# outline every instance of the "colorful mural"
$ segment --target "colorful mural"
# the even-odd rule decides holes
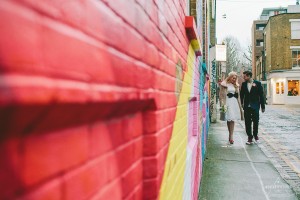
[[[197,199],[201,174],[202,174],[202,164],[205,152],[205,143],[207,135],[207,131],[209,123],[206,116],[208,115],[207,94],[208,90],[205,70],[203,70],[202,65],[196,56],[194,50],[190,44],[187,60],[187,71],[184,75],[182,82],[183,83],[179,97],[176,114],[173,126],[172,136],[170,141],[168,153],[165,165],[164,175],[161,186],[159,199]]]
[[[0,165],[0,199],[74,199],[78,200],[95,199],[104,200],[137,199],[197,199],[207,139],[209,104],[208,99],[209,83],[202,53],[205,42],[202,38],[206,30],[202,25],[203,13],[207,13],[204,1],[124,1],[92,0],[88,1],[74,0],[70,3],[61,3],[57,1],[22,1],[2,1],[0,5],[1,26],[0,49],[0,154],[2,161]],[[190,10],[196,10],[199,16],[191,16]]]

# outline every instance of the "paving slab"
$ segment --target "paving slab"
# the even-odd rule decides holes
[[[298,199],[296,195],[290,186],[280,175],[270,160],[272,157],[268,158],[257,144],[249,145],[245,144],[247,137],[241,122],[235,124],[234,138],[235,142],[232,146],[228,142],[228,134],[226,122],[218,121],[216,123],[212,123],[210,127],[207,143],[207,152],[204,164],[203,173],[200,189],[199,199],[202,200],[242,200],[254,200],[252,199],[261,200],[294,200]]]

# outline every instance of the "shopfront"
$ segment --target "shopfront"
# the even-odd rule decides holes
[[[299,95],[300,87],[300,71],[296,71],[292,70],[294,71],[275,72],[269,74],[268,77],[268,83],[267,81],[268,87],[267,97],[268,99],[268,104],[300,104],[300,93]]]

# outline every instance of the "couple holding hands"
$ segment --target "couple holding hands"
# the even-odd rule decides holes
[[[236,72],[230,72],[227,77],[220,85],[220,101],[221,109],[225,114],[225,119],[222,120],[227,121],[227,125],[229,133],[229,143],[232,144],[234,143],[233,137],[234,125],[235,121],[240,120],[245,120],[246,132],[248,136],[247,145],[253,144],[253,137],[257,143],[259,141],[258,134],[259,114],[260,107],[264,113],[265,109],[265,103],[262,85],[261,86],[261,82],[252,79],[252,73],[249,71],[244,71],[243,74],[244,81],[240,89],[237,81],[238,77]],[[253,123],[253,129],[251,128]]]

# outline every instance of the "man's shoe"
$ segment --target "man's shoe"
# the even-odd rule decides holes
[[[260,141],[258,137],[259,136],[255,136],[255,141],[256,143],[260,143]]]
[[[248,142],[247,140],[246,144],[249,145],[253,144],[252,137],[248,137]]]

